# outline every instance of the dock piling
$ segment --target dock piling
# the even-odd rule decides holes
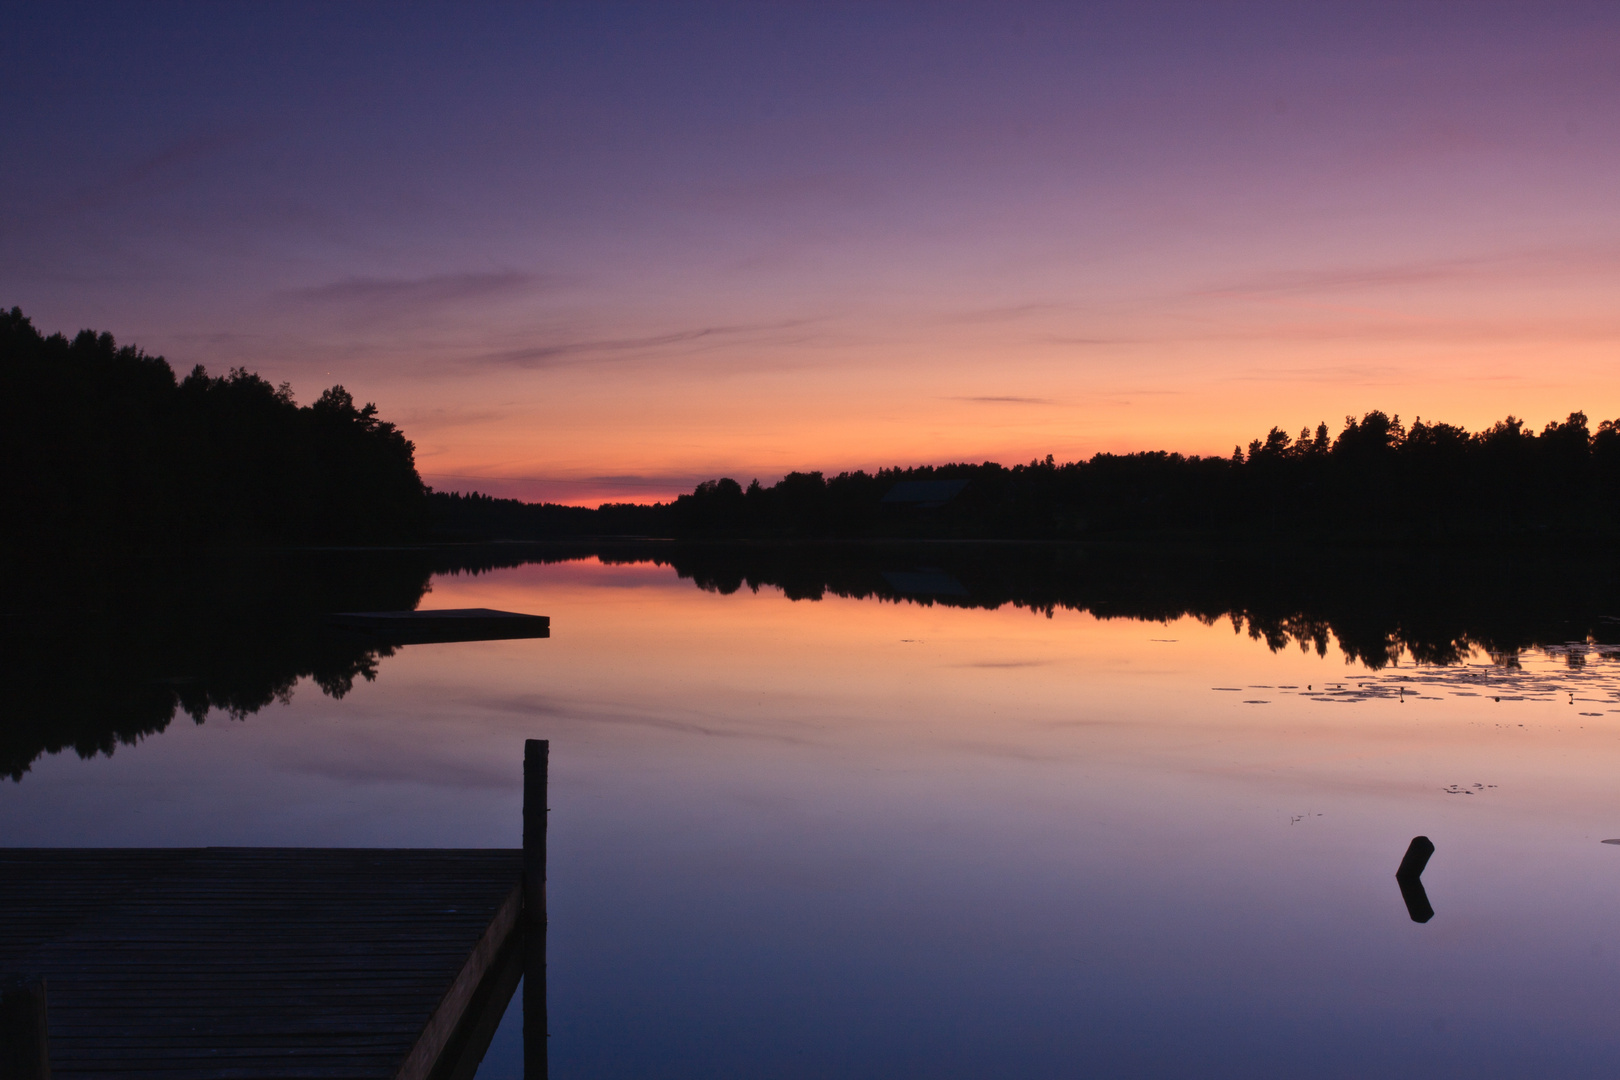
[[[523,926],[524,972],[523,985],[525,1080],[546,1080],[548,1069],[548,1039],[546,1009],[546,837],[549,740],[531,740],[525,742],[524,766],[523,841],[523,885],[524,905]]]
[[[1435,850],[1434,845],[1427,836],[1417,836],[1412,839],[1396,873],[1397,882],[1410,917],[1416,923],[1426,923],[1435,916],[1421,880],[1421,876]]]
[[[51,1074],[48,1045],[46,986],[42,978],[26,977],[10,981],[0,992],[0,1080],[50,1080]]]

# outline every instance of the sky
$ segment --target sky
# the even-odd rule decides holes
[[[787,472],[1167,449],[1220,455],[1277,425],[1291,431],[1373,409],[1480,428],[1512,412],[1538,426],[1579,408],[1596,420],[1620,416],[1620,6],[1607,3],[1132,3],[1042,4],[0,5],[0,305],[21,307],[45,333],[92,327],[167,357],[178,371],[248,366],[307,402],[337,382],[405,428],[431,486],[577,504],[669,497],[715,475],[771,481]]]

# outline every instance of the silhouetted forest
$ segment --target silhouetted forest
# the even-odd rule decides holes
[[[708,481],[669,504],[584,509],[477,497],[436,496],[435,513],[475,536],[535,539],[619,534],[695,538],[829,538],[1088,539],[1120,534],[1223,537],[1314,536],[1339,542],[1464,540],[1578,532],[1611,535],[1620,524],[1620,421],[1605,420],[1594,429],[1582,412],[1535,432],[1512,416],[1479,433],[1444,423],[1412,422],[1377,411],[1347,421],[1335,437],[1323,423],[1294,437],[1277,428],[1226,458],[1159,452],[1097,455],[1086,461],[1058,463],[1051,458],[1013,466],[963,463],[838,474],[792,473],[770,487],[726,478]]]
[[[18,308],[0,314],[0,497],[8,509],[0,546],[24,549],[159,547],[177,542],[346,542],[397,538],[421,532],[426,493],[414,466],[412,444],[370,404],[358,407],[343,386],[331,386],[311,405],[298,407],[287,384],[277,387],[241,368],[215,378],[199,366],[179,380],[166,361],[87,329],[73,338],[42,335]]]
[[[1203,538],[1315,538],[1336,543],[1466,541],[1541,534],[1613,536],[1620,528],[1620,420],[1592,423],[1580,412],[1535,432],[1512,416],[1481,432],[1371,411],[1332,435],[1325,423],[1291,436],[1278,427],[1225,458],[1162,452],[1098,455],[1076,462],[962,463],[839,473],[793,472],[771,486],[716,478],[669,503],[581,508],[426,490],[415,469],[413,444],[369,404],[360,407],[342,386],[331,387],[309,406],[297,406],[291,392],[239,367],[217,378],[199,366],[179,380],[166,361],[91,331],[46,337],[15,307],[0,314],[0,493],[8,509],[0,549],[157,549],[178,543],[345,543],[606,537],[759,538],[1095,539],[1116,536]]]
[[[667,504],[605,504],[592,508],[498,498],[475,492],[465,493],[430,491],[427,498],[433,539],[451,542],[512,540],[565,539],[605,536],[649,536],[666,534]]]

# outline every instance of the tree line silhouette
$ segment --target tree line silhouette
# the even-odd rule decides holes
[[[1535,432],[1512,415],[1481,432],[1416,419],[1408,428],[1398,417],[1376,410],[1347,420],[1337,437],[1323,423],[1294,437],[1279,428],[1222,458],[1161,451],[1096,455],[1088,460],[1058,463],[1052,457],[1013,466],[965,463],[840,473],[794,472],[770,486],[724,478],[707,481],[670,503],[579,508],[470,496],[434,495],[437,516],[470,535],[533,539],[623,534],[694,538],[866,538],[1087,539],[1117,534],[1204,536],[1320,534],[1341,541],[1418,541],[1580,532],[1611,533],[1620,522],[1620,420],[1605,420],[1594,428],[1580,411]],[[906,483],[960,481],[961,490],[939,504],[897,498]]]
[[[413,464],[414,446],[370,404],[359,406],[342,386],[332,386],[309,406],[296,405],[289,385],[276,386],[240,367],[216,378],[199,365],[179,380],[166,360],[86,329],[71,340],[60,334],[44,337],[16,307],[0,313],[0,493],[9,511],[0,544],[10,547],[144,548],[181,542],[321,542],[393,539],[421,533],[427,494]]]
[[[1610,536],[1620,524],[1620,420],[1592,423],[1579,411],[1536,432],[1512,416],[1480,431],[1371,411],[1331,435],[1325,422],[1292,436],[1278,427],[1226,458],[1155,451],[1023,464],[961,463],[838,473],[793,472],[770,486],[725,477],[707,481],[669,503],[572,507],[428,490],[416,472],[412,442],[339,385],[300,407],[291,392],[241,368],[213,377],[200,365],[180,379],[165,360],[91,331],[45,337],[18,308],[0,312],[0,496],[10,511],[0,532],[0,549],[154,549],[179,543],[354,543],[407,540],[553,539],[621,535],[722,539],[880,538],[1087,539],[1122,535],[1200,537],[1317,536],[1337,542],[1420,542],[1582,532]],[[945,498],[918,498],[906,485],[950,483]]]

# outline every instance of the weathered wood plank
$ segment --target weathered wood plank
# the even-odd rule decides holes
[[[488,974],[497,956],[517,928],[523,904],[523,887],[520,880],[512,888],[506,900],[491,921],[437,1007],[397,1073],[397,1080],[426,1080],[461,1022],[467,1005]]]
[[[147,1077],[158,1080],[427,1077],[445,1048],[458,1039],[458,1027],[500,958],[514,949],[522,908],[522,855],[517,851],[310,849],[0,849],[0,974],[40,973],[48,979],[51,1065],[54,1077]]]

